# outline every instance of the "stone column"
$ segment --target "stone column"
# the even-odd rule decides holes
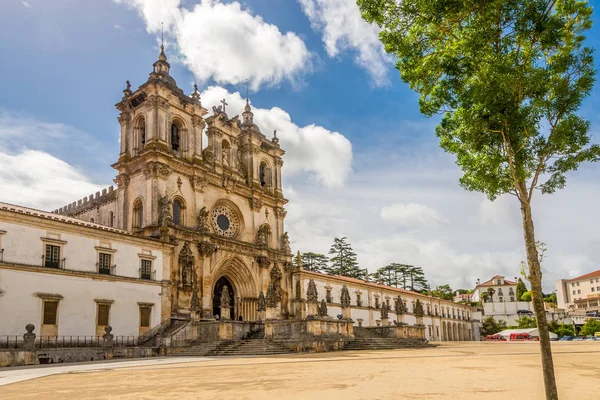
[[[279,302],[275,286],[271,283],[269,283],[267,294],[265,299],[266,305],[266,319],[268,320],[277,318],[277,307]]]
[[[110,348],[114,347],[113,346],[113,342],[114,336],[111,332],[113,328],[109,325],[104,328],[105,332],[102,337],[103,339],[103,347]]]

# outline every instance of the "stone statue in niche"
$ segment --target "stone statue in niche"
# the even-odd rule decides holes
[[[222,164],[224,167],[228,167],[230,166],[228,161],[227,150],[223,150],[222,153]]]
[[[261,226],[263,227],[260,227],[257,233],[256,244],[259,246],[263,247],[267,247],[268,245],[268,228],[265,226]]]
[[[209,212],[206,207],[207,206],[203,206],[200,210],[197,217],[197,229],[202,232],[206,232],[209,231]]]
[[[180,252],[178,260],[181,267],[181,277],[182,285],[188,287],[192,287],[194,283],[194,257],[192,252],[190,246],[189,242],[186,242]]]

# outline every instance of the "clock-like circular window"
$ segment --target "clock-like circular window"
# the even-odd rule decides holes
[[[219,235],[230,238],[234,238],[239,233],[240,223],[237,214],[231,207],[225,204],[219,204],[214,209],[212,214],[213,230]]]

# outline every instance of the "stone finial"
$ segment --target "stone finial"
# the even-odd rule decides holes
[[[381,311],[381,319],[387,319],[388,317],[388,309],[387,304],[386,302],[382,302]]]
[[[307,290],[307,301],[310,302],[317,302],[318,300],[318,295],[316,285],[313,279],[310,279]]]
[[[395,303],[396,314],[399,315],[403,315],[406,311],[406,307],[404,304],[400,295],[399,294],[395,300],[396,305]]]
[[[287,254],[292,254],[288,232],[284,232],[284,233],[281,240],[282,241],[282,245],[281,249]]]
[[[303,270],[302,257],[301,259],[300,251],[298,250],[296,259],[297,265],[298,270]]]
[[[113,346],[113,342],[114,336],[111,332],[113,328],[109,325],[104,328],[105,333],[102,335],[104,347],[111,347]]]
[[[325,299],[322,299],[321,303],[318,309],[318,315],[321,317],[327,317],[328,315],[327,305],[326,304]]]
[[[258,298],[258,304],[257,311],[259,312],[266,311],[266,301],[265,296],[263,291],[261,289],[261,291]]]
[[[130,81],[128,79],[126,82],[126,89],[123,90],[124,96],[125,97],[127,97],[131,95],[132,94]]]
[[[349,291],[346,285],[343,285],[341,292],[340,303],[341,301],[341,306],[342,308],[346,308],[350,307],[351,300],[350,296]]]
[[[417,299],[414,309],[414,313],[417,318],[422,318],[424,315],[423,305],[419,299]]]
[[[200,93],[199,93],[197,84],[194,84],[194,91],[190,96],[192,100],[199,103],[200,101]]]
[[[277,136],[277,130],[274,130],[273,134],[272,143],[277,144],[279,143],[279,138]]]
[[[222,290],[220,301],[220,308],[230,308],[231,305],[230,302],[229,290],[227,285],[225,285]]]

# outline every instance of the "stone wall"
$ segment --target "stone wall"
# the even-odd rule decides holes
[[[425,326],[413,326],[402,325],[398,326],[391,326],[369,327],[354,327],[354,333],[356,337],[363,338],[373,337],[392,338],[401,338],[426,339],[425,332]]]
[[[193,324],[192,333],[194,339],[199,342],[207,342],[219,340],[240,340],[247,337],[252,332],[262,328],[262,324],[258,322],[247,322],[230,320],[228,321],[201,322]]]
[[[34,351],[28,351],[20,349],[14,350],[0,350],[0,367],[59,363],[92,361],[116,359],[153,357],[160,355],[158,348],[133,347],[131,348],[115,348],[111,349],[95,348],[69,348],[45,349]]]

